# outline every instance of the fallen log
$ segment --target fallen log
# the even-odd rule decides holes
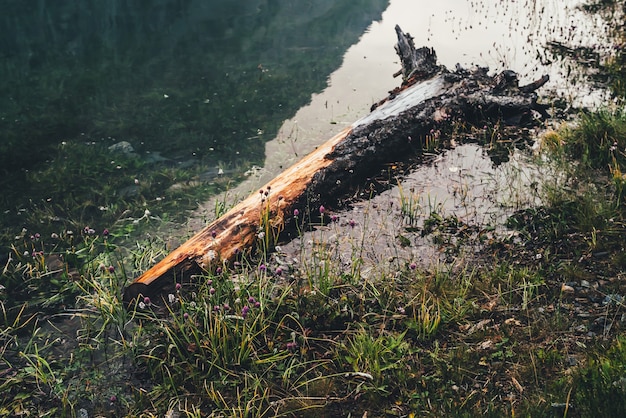
[[[508,70],[491,77],[485,68],[477,68],[471,71],[458,67],[453,72],[437,64],[435,51],[428,48],[416,49],[410,35],[396,26],[398,40],[396,50],[402,61],[403,84],[392,91],[388,97],[373,106],[370,114],[342,131],[264,186],[258,193],[254,193],[179,247],[139,277],[125,290],[124,299],[128,304],[140,295],[152,296],[165,286],[188,279],[193,275],[231,263],[238,257],[255,249],[271,247],[286,225],[303,222],[304,208],[318,208],[351,190],[358,181],[388,163],[396,161],[417,148],[421,149],[423,141],[432,132],[458,123],[482,125],[487,122],[510,121],[520,124],[532,120],[534,110],[545,116],[545,108],[537,103],[537,89],[547,82],[547,76],[520,88],[516,72]],[[301,213],[300,218],[293,212],[297,209]]]

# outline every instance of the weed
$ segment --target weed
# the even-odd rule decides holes
[[[403,368],[409,351],[409,344],[405,340],[405,332],[395,335],[383,335],[373,336],[371,332],[362,328],[357,331],[346,341],[343,356],[352,369],[352,373],[348,373],[349,377],[354,378],[357,382],[358,390],[371,391],[381,394],[388,394],[394,385],[393,380],[389,378],[395,374],[393,370]]]
[[[626,162],[626,113],[622,110],[614,110],[604,109],[593,113],[586,112],[581,114],[579,123],[572,129],[568,133],[565,140],[566,151],[587,166],[596,169],[607,170],[613,166],[623,167]]]
[[[417,305],[412,308],[412,317],[407,322],[407,326],[410,330],[414,331],[417,339],[423,340],[427,340],[432,338],[438,330],[441,320],[441,314],[440,305],[438,301],[430,295],[425,292],[418,296]]]
[[[581,369],[567,386],[573,389],[571,400],[574,410],[582,416],[593,415],[603,417],[620,416],[626,409],[625,397],[626,387],[624,377],[626,358],[625,339],[619,336],[612,346],[606,352],[592,355],[589,364]]]
[[[259,229],[257,236],[260,243],[260,253],[264,254],[270,252],[275,247],[278,242],[280,235],[284,228],[285,222],[281,205],[283,197],[279,195],[274,201],[272,205],[271,190],[268,186],[268,189],[258,191],[262,195],[261,204],[259,225]]]
[[[410,190],[408,195],[405,194],[400,182],[398,184],[398,190],[400,201],[400,209],[405,223],[410,227],[416,227],[420,219],[421,212],[422,210],[420,202],[420,195],[415,193],[414,190]]]

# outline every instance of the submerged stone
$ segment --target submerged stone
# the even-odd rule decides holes
[[[121,153],[125,155],[133,155],[134,153],[134,149],[131,144],[127,141],[122,141],[108,147],[109,151],[114,152]]]

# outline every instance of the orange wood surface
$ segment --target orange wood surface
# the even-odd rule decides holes
[[[327,156],[337,145],[350,134],[352,128],[348,127],[320,146],[308,155],[273,179],[262,188],[263,192],[268,191],[267,196],[263,193],[255,192],[218,219],[210,223],[206,227],[136,279],[131,285],[141,285],[148,286],[156,280],[165,275],[177,276],[177,274],[194,268],[209,269],[223,263],[232,261],[238,251],[244,251],[252,246],[256,242],[261,220],[261,213],[266,208],[271,209],[271,219],[275,222],[282,222],[292,216],[293,206],[302,196],[314,175],[333,162]]]

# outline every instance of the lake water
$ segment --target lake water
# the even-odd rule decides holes
[[[155,206],[178,177],[186,177],[185,171],[212,170],[218,166],[226,173],[264,164],[264,142],[274,137],[281,124],[309,101],[311,94],[325,89],[329,75],[340,66],[344,52],[387,7],[387,0],[325,0],[280,2],[264,0],[236,1],[221,0],[197,1],[162,0],[145,3],[116,0],[89,0],[74,2],[36,1],[5,1],[0,4],[0,184],[0,210],[3,235],[10,237],[23,227],[38,232],[44,222],[48,228],[79,228],[81,223],[103,228],[135,206]],[[107,147],[124,141],[131,145],[135,154],[117,158]],[[45,216],[65,225],[48,225],[40,213],[45,205]],[[87,205],[86,210],[71,211],[69,207]]]
[[[524,83],[549,73],[552,81],[542,89],[580,105],[596,105],[604,95],[571,60],[549,52],[545,44],[551,40],[574,47],[590,46],[601,55],[610,49],[603,20],[580,10],[578,1],[564,3],[556,0],[427,2],[411,0],[275,1],[155,1],[148,9],[138,2],[86,0],[72,3],[43,1],[5,1],[0,7],[0,133],[0,181],[3,236],[12,237],[15,230],[43,228],[40,212],[62,224],[48,228],[75,227],[85,223],[109,226],[98,217],[121,218],[125,212],[150,208],[155,216],[165,215],[159,204],[176,188],[178,176],[199,189],[212,182],[218,172],[230,176],[258,167],[249,179],[230,191],[232,199],[243,197],[344,127],[367,114],[372,104],[401,82],[391,76],[400,68],[395,55],[395,23],[414,36],[416,45],[434,46],[441,63],[452,69],[456,64],[489,66],[493,72],[508,68],[517,71]],[[107,149],[124,140],[134,148],[133,160],[123,165]],[[209,217],[213,200],[191,215],[190,229],[195,230]],[[66,144],[83,147],[73,154],[63,154]],[[184,212],[195,204],[192,196],[179,209]],[[74,164],[70,159],[77,155],[89,160]],[[169,170],[156,181],[154,174],[165,167]],[[118,171],[106,169],[109,159]],[[191,182],[184,172],[195,172]],[[80,208],[80,212],[71,212],[72,204]]]
[[[427,2],[408,0],[392,0],[379,21],[373,22],[355,45],[351,46],[344,55],[342,65],[328,78],[328,87],[318,94],[313,94],[310,103],[300,109],[294,117],[284,122],[275,139],[266,143],[264,167],[228,194],[230,199],[240,199],[255,191],[281,171],[347,126],[368,114],[371,104],[386,96],[388,91],[398,86],[401,82],[392,76],[400,67],[394,48],[396,37],[394,26],[398,24],[415,38],[415,45],[434,47],[441,64],[452,70],[458,64],[464,67],[488,66],[493,74],[508,68],[518,72],[521,84],[530,83],[545,74],[550,75],[550,82],[538,92],[562,99],[576,106],[596,107],[607,98],[606,90],[589,81],[591,71],[582,67],[569,57],[560,55],[547,49],[548,42],[558,42],[573,48],[590,47],[600,55],[609,55],[613,45],[608,40],[606,23],[598,16],[591,15],[580,8],[584,2],[576,1],[566,3],[550,0],[504,1],[500,2],[456,0],[441,2]],[[214,199],[200,206],[190,220],[191,230],[199,230],[207,218],[211,219],[215,204]]]
[[[312,95],[310,104],[300,109],[295,116],[283,123],[276,138],[266,144],[266,157],[264,167],[227,194],[230,201],[244,198],[343,128],[368,115],[371,104],[383,97],[401,82],[391,76],[400,68],[393,46],[396,41],[394,26],[398,24],[415,38],[415,45],[434,47],[441,63],[452,70],[457,63],[465,67],[488,66],[493,73],[508,69],[518,72],[522,84],[531,82],[548,73],[551,81],[539,91],[577,106],[595,107],[607,100],[606,90],[590,81],[591,72],[566,56],[561,56],[547,49],[548,42],[562,43],[573,48],[590,47],[602,54],[609,54],[611,46],[604,21],[580,10],[581,2],[564,3],[549,0],[488,2],[456,0],[444,2],[419,2],[408,0],[392,0],[379,21],[373,22],[357,43],[348,49],[339,68],[329,77],[328,86],[322,93]],[[391,263],[400,268],[408,259],[426,267],[450,261],[446,248],[454,248],[457,243],[435,244],[431,237],[406,232],[406,228],[422,228],[432,209],[444,217],[449,216],[478,231],[466,244],[469,253],[479,248],[485,229],[496,228],[488,234],[511,234],[504,226],[507,218],[516,210],[541,204],[537,189],[548,178],[558,183],[558,178],[548,166],[537,167],[530,154],[514,150],[505,164],[495,164],[485,150],[476,145],[464,145],[443,153],[434,160],[430,160],[401,181],[402,193],[414,201],[415,219],[407,224],[401,212],[401,191],[396,188],[337,213],[339,221],[307,233],[281,248],[277,257],[280,263],[300,265],[303,247],[307,254],[316,254],[318,242],[330,242],[333,263],[347,267],[353,262],[355,247],[360,251],[361,274],[366,278],[388,270]],[[215,200],[210,200],[199,207],[190,218],[188,231],[198,231],[214,215]],[[412,243],[408,246],[400,245],[397,238],[404,234]]]

